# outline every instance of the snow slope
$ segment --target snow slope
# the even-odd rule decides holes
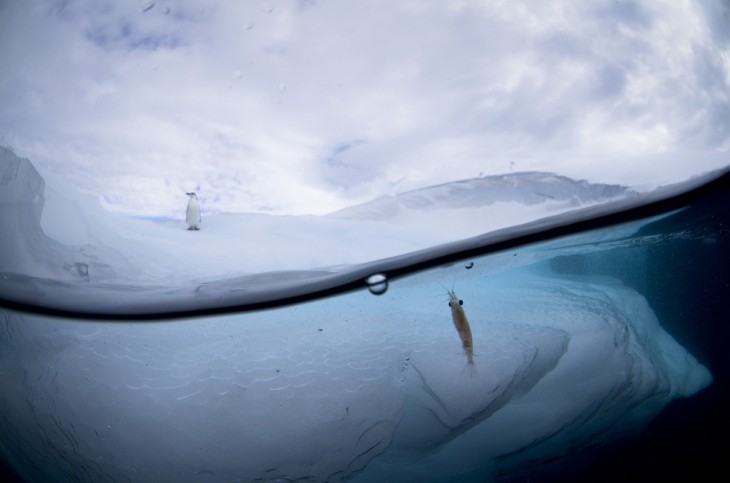
[[[579,207],[637,195],[633,190],[618,185],[592,184],[585,181],[579,181],[549,173],[537,172],[520,172],[458,181],[379,198],[370,202],[334,212],[328,216],[337,218],[386,220],[402,219],[406,221],[417,212],[431,212],[460,209],[508,206],[514,204],[521,206],[545,205],[544,212],[561,212]],[[489,229],[500,227],[502,222],[493,222]],[[519,218],[515,222],[527,221]]]
[[[4,148],[0,152],[4,202],[0,228],[4,248],[0,258],[1,285],[17,299],[27,302],[37,300],[37,290],[59,304],[88,306],[152,303],[163,296],[185,298],[191,291],[201,295],[211,293],[212,288],[262,290],[262,272],[274,287],[294,280],[315,279],[356,265],[407,254],[572,210],[635,196],[631,190],[611,185],[594,185],[544,173],[523,173],[462,181],[401,194],[325,216],[275,216],[260,214],[225,214],[203,217],[202,229],[194,234],[186,230],[182,217],[187,199],[181,192],[181,220],[156,222],[125,217],[105,211],[95,199],[79,193],[56,180],[47,185],[30,163]],[[29,292],[31,285],[41,288]],[[222,288],[221,281],[231,281]]]
[[[5,188],[3,192],[4,206],[2,233],[18,238],[5,241],[6,253],[0,260],[0,271],[37,276],[72,278],[79,274],[52,264],[53,259],[82,268],[83,275],[92,281],[140,281],[158,282],[225,278],[264,271],[321,269],[334,266],[351,265],[403,254],[581,207],[633,195],[631,190],[609,185],[593,185],[543,173],[525,173],[463,181],[403,194],[323,216],[275,216],[259,214],[229,214],[205,216],[200,233],[187,233],[183,222],[156,223],[122,217],[103,210],[97,201],[58,184],[47,186],[28,160],[18,158],[5,148],[0,151],[0,170]],[[181,192],[181,217],[187,199]]]

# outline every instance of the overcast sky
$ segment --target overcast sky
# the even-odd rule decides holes
[[[730,5],[726,0],[658,1],[336,1],[315,0],[279,1],[0,0],[0,143],[31,159],[41,170],[100,197],[111,209],[141,216],[183,216],[186,191],[198,191],[206,212],[324,213],[380,196],[453,180],[512,171],[545,170],[602,181],[631,181],[652,172],[682,176],[702,166],[693,156],[673,156],[673,162],[617,162],[634,156],[691,151],[726,152],[730,149]]]

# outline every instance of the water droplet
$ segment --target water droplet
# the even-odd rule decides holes
[[[473,268],[474,264],[473,262],[469,262],[465,264],[465,268],[468,269],[469,269]]]
[[[374,274],[367,278],[366,281],[369,290],[372,294],[377,295],[381,295],[385,293],[388,288],[388,282],[386,276],[382,274]]]

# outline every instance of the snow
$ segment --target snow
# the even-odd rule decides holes
[[[308,270],[361,263],[399,255],[472,236],[585,206],[635,194],[630,190],[611,185],[591,185],[544,173],[528,173],[468,180],[411,192],[340,211],[327,216],[276,216],[260,214],[223,214],[203,217],[200,233],[185,233],[183,218],[187,197],[181,192],[180,220],[160,223],[128,218],[105,211],[96,200],[59,184],[43,188],[43,180],[28,161],[16,157],[6,148],[0,151],[1,167],[13,162],[25,167],[17,176],[8,172],[5,176],[19,191],[27,182],[40,185],[31,191],[37,197],[32,211],[8,210],[2,221],[9,232],[33,233],[32,240],[59,249],[65,244],[64,256],[89,267],[88,279],[99,282],[148,280],[153,281],[218,279],[276,270]],[[29,275],[56,277],[59,271],[38,264],[30,254],[14,253],[0,262],[16,260],[15,270],[0,265],[0,271],[11,272],[18,270]],[[24,244],[7,242],[4,246],[20,250]],[[105,265],[113,266],[113,272],[96,273]],[[15,192],[4,192],[9,199]],[[45,250],[40,247],[34,252],[41,253]]]
[[[596,250],[637,230],[645,220],[596,234],[588,234],[421,271],[390,282],[387,292],[376,297],[365,289],[268,310],[158,322],[104,322],[42,317],[5,310],[0,315],[0,452],[36,480],[71,481],[289,481],[429,481],[489,479],[639,431],[673,399],[690,396],[713,382],[711,373],[664,330],[643,295],[613,278],[557,275],[548,262],[556,256]],[[458,238],[575,207],[555,199],[530,205],[504,196],[484,204],[441,206],[435,193],[466,188],[478,194],[479,179],[387,201],[398,213],[375,204],[326,217],[276,217],[247,214],[203,216],[200,232],[187,231],[182,220],[159,223],[111,216],[93,201],[59,186],[46,186],[31,164],[4,149],[0,163],[3,255],[0,262],[2,296],[71,307],[96,303],[107,309],[168,298],[189,308],[217,297],[239,297],[253,284],[297,287],[348,272],[354,265],[454,241],[454,233],[436,229],[437,221],[451,220]],[[473,332],[475,371],[470,371],[451,319],[444,288],[452,286],[462,300]],[[526,191],[548,179],[582,190],[586,185],[559,177],[531,174],[514,178]],[[579,207],[606,200],[603,185],[598,197],[577,198]],[[614,187],[623,198],[634,195]]]
[[[186,232],[183,216],[188,197],[180,193],[180,220],[156,222],[125,217],[106,211],[96,199],[79,193],[48,175],[52,182],[48,187],[30,162],[3,148],[0,153],[6,186],[3,195],[16,201],[6,204],[0,224],[5,255],[0,259],[0,273],[7,274],[0,282],[17,300],[34,304],[38,293],[27,290],[30,277],[55,308],[99,310],[113,306],[158,306],[163,295],[185,309],[192,292],[199,298],[192,304],[201,307],[201,296],[212,300],[209,306],[217,305],[220,294],[261,292],[297,280],[314,283],[345,268],[411,253],[545,217],[601,205],[611,200],[636,197],[631,190],[613,185],[593,185],[546,173],[523,173],[466,180],[414,191],[323,216],[276,216],[246,213],[207,216],[204,209],[200,232]],[[261,285],[261,273],[268,273],[269,286]],[[24,186],[33,184],[35,188],[25,191]]]

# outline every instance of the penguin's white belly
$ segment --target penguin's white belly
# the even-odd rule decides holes
[[[188,204],[186,216],[186,222],[189,228],[197,228],[201,221],[200,207],[196,199],[191,199]]]

